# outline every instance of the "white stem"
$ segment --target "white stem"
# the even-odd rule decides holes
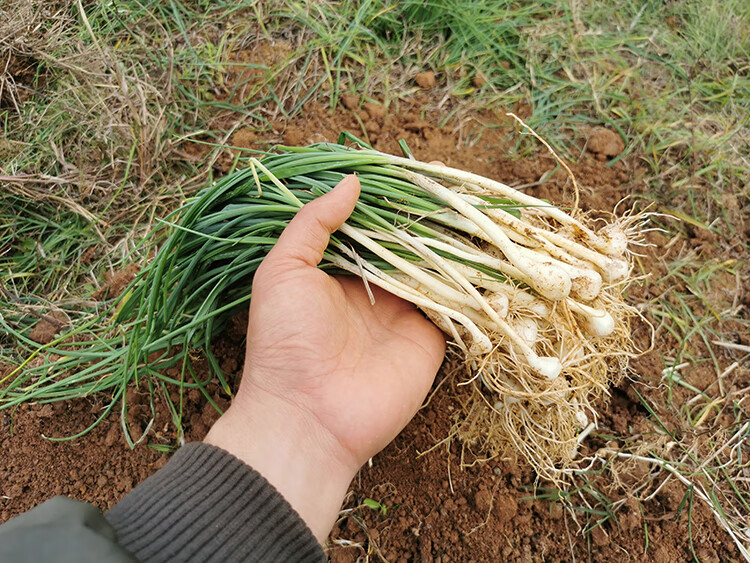
[[[400,272],[394,272],[387,274],[391,279],[411,288],[420,294],[437,303],[440,303],[455,309],[473,321],[477,325],[486,329],[495,330],[494,324],[482,315],[482,311],[474,302],[469,305],[464,305],[447,301],[444,295],[436,293],[407,274]]]
[[[474,285],[481,287],[490,291],[494,294],[502,294],[507,298],[509,310],[525,309],[544,319],[549,318],[549,309],[543,301],[508,282],[502,282],[496,279],[490,277],[485,273],[463,264],[456,264],[457,268],[462,271],[467,278],[471,280]]]
[[[524,247],[519,247],[519,251],[526,256],[530,260],[539,260],[545,263],[550,263],[566,272],[571,277],[571,292],[576,294],[585,301],[590,301],[594,299],[599,295],[602,285],[602,278],[600,274],[592,269],[581,268],[561,261],[537,251],[531,250]]]
[[[518,331],[516,327],[507,322],[495,311],[491,309],[492,313],[485,311],[488,317],[481,317],[480,312],[470,308],[466,308],[459,312],[476,325],[505,336],[510,342],[509,346],[514,352],[522,354],[529,366],[542,375],[550,379],[554,379],[561,373],[562,365],[557,357],[539,357],[532,348],[533,342],[529,343]],[[434,302],[441,298],[422,286],[417,281],[405,274],[393,274],[388,277],[394,281],[410,288]]]
[[[482,297],[473,285],[450,264],[424,245],[419,245],[418,250],[429,253],[429,257],[439,263],[443,268],[452,273],[455,278],[489,317],[490,326],[508,338],[516,352],[520,352],[524,356],[530,367],[542,375],[550,379],[556,378],[562,370],[562,365],[557,357],[540,357],[527,343]],[[422,283],[430,289],[440,295],[445,295],[444,289],[449,288],[410,263],[402,259],[373,241],[358,229],[345,225],[340,230],[412,278],[418,283]],[[445,307],[441,310],[435,309],[436,301],[428,300],[433,304],[432,308],[444,314],[448,314],[449,308]],[[391,282],[395,284],[399,283],[402,289],[410,287],[389,276]],[[341,245],[340,248],[350,256],[353,252]],[[465,314],[459,313],[462,318],[476,326]],[[413,299],[407,299],[419,306],[424,306]],[[368,270],[375,267],[362,262]],[[378,275],[386,276],[388,275],[378,270]],[[456,318],[462,325],[467,326],[464,321]],[[405,264],[408,268],[401,268],[399,263]],[[398,239],[398,233],[394,233],[394,238]],[[361,272],[361,268],[353,273]],[[410,288],[412,296],[414,288]]]
[[[460,230],[469,235],[491,242],[483,231],[470,221],[457,213],[450,211],[431,214],[430,219],[441,224]],[[510,229],[507,233],[508,237],[515,242],[521,244],[531,247],[540,247],[538,242],[521,234],[514,230]],[[461,194],[474,199],[479,200],[481,205],[486,205],[485,201],[463,194]],[[491,215],[491,209],[485,209],[486,214]]]
[[[490,306],[484,298],[477,290],[453,265],[450,261],[437,254],[418,239],[409,235],[400,230],[396,230],[390,234],[398,241],[406,245],[410,245],[412,250],[424,260],[431,265],[439,269],[445,275],[449,276],[454,282],[458,284],[473,298],[480,309],[484,310],[493,321],[500,321],[501,320],[496,310]]]
[[[413,249],[417,253],[426,261],[441,269],[445,273],[451,276],[452,280],[462,286],[469,295],[473,297],[490,319],[511,341],[514,346],[521,351],[531,366],[540,373],[551,379],[556,378],[561,370],[561,364],[557,358],[543,358],[538,356],[531,347],[536,341],[537,327],[534,321],[530,320],[534,328],[534,334],[532,340],[530,327],[526,325],[521,326],[526,332],[527,338],[514,327],[506,322],[467,279],[456,269],[452,263],[437,254],[417,239],[408,235],[402,231],[397,230],[392,233],[393,237],[404,244],[411,244]]]
[[[562,224],[572,226],[592,244],[597,249],[608,254],[613,254],[617,249],[604,238],[600,237],[580,222],[555,206],[496,181],[479,175],[446,166],[434,165],[394,156],[388,160],[410,170],[417,170],[428,173],[434,176],[451,180],[458,184],[472,184],[478,187],[483,188],[526,206],[531,206]]]
[[[456,212],[443,212],[435,213],[429,216],[430,219],[436,222],[454,229],[459,230],[469,235],[487,240],[488,238],[482,230],[476,224],[457,213]]]
[[[448,252],[459,258],[472,261],[490,267],[502,274],[533,287],[533,280],[512,265],[500,259],[458,242],[448,243],[435,239],[424,237],[418,239],[423,243],[434,248]],[[472,276],[482,281],[474,284],[485,288],[495,290],[501,286],[510,287],[511,284],[489,279],[486,275],[463,264],[457,264],[461,269],[468,268],[472,270]],[[575,267],[566,264],[560,267],[569,267],[571,272],[579,272]],[[524,251],[534,252],[524,248]],[[531,299],[535,298],[529,295]]]
[[[589,301],[595,298],[601,289],[602,277],[599,273],[591,268],[592,263],[574,256],[543,238],[541,243],[535,239],[527,238],[510,229],[507,234],[511,240],[527,247],[529,251],[536,252],[536,248],[541,248],[556,260],[555,264],[565,270],[571,277],[571,290],[584,300]],[[488,236],[472,222],[453,212],[431,215],[430,218],[436,220],[440,223],[491,243]],[[621,279],[626,276],[629,268],[626,261],[602,257],[602,264],[609,268],[609,278]],[[500,269],[496,263],[491,264],[482,260],[488,256],[478,250],[475,258],[467,258]],[[451,237],[439,229],[432,227],[438,234],[445,235],[446,240]],[[530,285],[524,278],[517,279]],[[493,215],[492,210],[488,208],[487,213]],[[455,239],[448,244],[455,245]],[[492,256],[491,260],[499,260]]]
[[[556,232],[539,228],[517,218],[505,210],[498,208],[485,208],[486,214],[496,219],[510,229],[520,233],[522,237],[532,240],[535,244],[525,246],[540,246],[546,250],[553,256],[563,261],[573,262],[570,258],[574,257],[589,262],[597,267],[602,273],[608,277],[608,281],[617,281],[621,278],[611,279],[612,273],[619,270],[614,269],[613,263],[617,260],[581,245]],[[464,195],[472,204],[477,205],[488,206],[485,201],[475,196]],[[569,252],[573,257],[567,255]]]
[[[567,299],[566,303],[572,311],[585,317],[586,322],[585,327],[587,332],[594,336],[602,337],[610,335],[615,330],[615,320],[609,312],[597,309],[578,302],[572,299]]]
[[[445,315],[437,313],[428,309],[424,310],[424,311],[428,318],[438,326],[444,333],[449,335],[455,344],[466,354],[468,353],[468,348],[462,338],[457,329],[453,320]]]
[[[489,236],[493,243],[517,269],[525,273],[536,290],[549,299],[558,301],[567,297],[570,291],[571,283],[569,276],[562,270],[553,266],[545,267],[536,262],[529,262],[523,259],[517,251],[517,245],[510,240],[501,227],[489,217],[463,199],[459,195],[431,179],[416,173],[404,171],[407,178],[427,191],[444,201],[483,230]]]
[[[446,299],[467,306],[471,306],[472,300],[468,299],[466,295],[459,291],[444,284],[434,277],[428,274],[418,266],[402,258],[371,239],[368,235],[360,229],[344,224],[339,230],[353,239],[385,261],[392,265],[397,269],[406,273],[434,291],[438,294],[444,295]]]

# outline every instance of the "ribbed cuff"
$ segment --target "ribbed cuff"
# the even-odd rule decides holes
[[[238,561],[269,562],[305,562],[326,560],[322,549],[305,523],[275,488],[253,469],[230,454],[211,445],[195,442],[183,446],[163,468],[133,490],[105,516],[116,532],[118,542],[143,563],[177,561],[234,562]]]

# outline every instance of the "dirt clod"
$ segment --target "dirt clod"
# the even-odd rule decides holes
[[[368,134],[371,135],[377,134],[380,130],[380,126],[375,121],[371,120],[364,124],[365,129]]]
[[[492,495],[490,491],[486,489],[480,489],[474,496],[475,505],[477,510],[482,513],[488,513],[492,506]]]
[[[411,132],[418,133],[427,128],[430,127],[430,124],[424,120],[414,120],[416,121],[411,121],[404,124],[404,129]]]
[[[349,110],[354,110],[358,108],[360,100],[359,96],[352,94],[343,94],[341,97],[341,102],[344,107]]]
[[[605,160],[608,158],[617,156],[625,149],[625,144],[619,135],[610,129],[601,127],[595,129],[588,138],[587,145],[587,150],[592,153],[601,160]]]
[[[248,127],[244,127],[233,134],[231,141],[231,144],[236,147],[247,148],[253,148],[254,144],[258,141],[258,136],[254,130]]]
[[[64,313],[60,311],[52,311],[44,316],[39,320],[30,334],[29,338],[34,341],[41,344],[49,344],[54,338],[67,324],[68,320]]]
[[[606,532],[602,526],[598,526],[592,530],[591,534],[593,541],[597,546],[602,547],[607,545],[610,543],[610,539]]]
[[[428,89],[434,87],[436,84],[436,78],[434,72],[430,71],[420,73],[415,76],[415,81],[418,86],[423,89]]]
[[[299,129],[295,127],[291,127],[284,131],[282,136],[284,144],[288,146],[300,146],[305,144],[305,134]]]
[[[134,263],[124,268],[113,273],[109,271],[105,273],[105,283],[99,290],[94,293],[93,298],[98,300],[109,299],[113,299],[121,295],[125,289],[135,278],[140,268],[138,264]]]
[[[511,523],[518,513],[518,503],[515,497],[511,495],[506,494],[499,497],[496,502],[493,513],[496,517],[498,521],[498,525],[502,526],[508,523]]]
[[[386,107],[382,104],[374,102],[365,102],[363,106],[366,111],[371,119],[380,124],[382,124],[385,118],[386,114]]]
[[[474,87],[479,88],[480,88],[486,84],[487,82],[486,78],[480,73],[476,73],[472,79],[472,83]]]

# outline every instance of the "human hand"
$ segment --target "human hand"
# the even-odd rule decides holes
[[[324,540],[333,524],[349,484],[359,467],[389,443],[414,415],[430,387],[444,355],[445,343],[442,333],[411,304],[372,286],[375,303],[371,304],[362,280],[351,277],[331,277],[317,267],[332,233],[349,217],[359,194],[359,182],[355,176],[347,176],[334,190],[305,206],[290,223],[255,274],[249,320],[246,358],[241,386],[233,404],[212,429],[206,440],[233,453],[265,476],[296,509],[320,541]]]

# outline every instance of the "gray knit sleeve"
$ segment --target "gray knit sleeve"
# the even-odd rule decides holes
[[[257,472],[227,452],[210,445],[196,442],[183,446],[162,469],[138,486],[105,515],[114,529],[119,543],[143,563],[175,561],[237,562],[242,561],[265,562],[297,562],[326,561],[322,549],[301,518],[278,492]]]

